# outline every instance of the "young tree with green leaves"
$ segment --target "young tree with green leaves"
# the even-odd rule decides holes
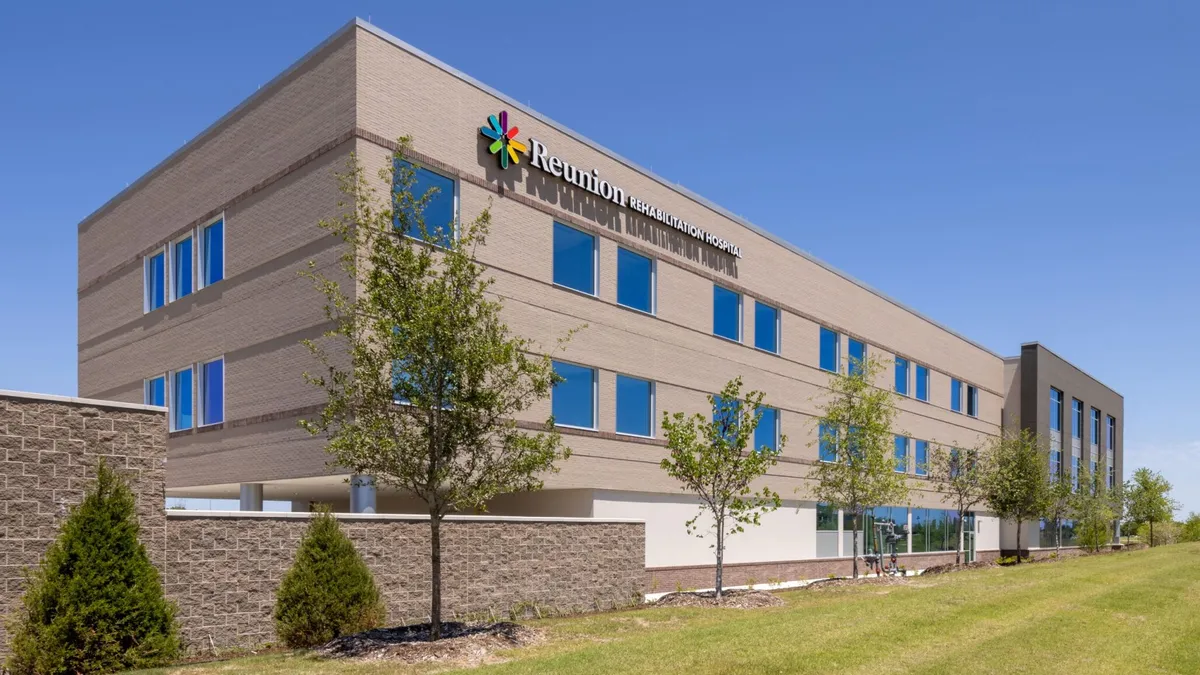
[[[40,565],[29,574],[28,585],[10,625],[12,637],[7,669],[14,674],[56,674],[112,672],[161,666],[177,658],[181,647],[175,620],[175,606],[165,598],[159,574],[139,539],[135,496],[125,481],[102,460],[81,504],[71,508],[56,540],[50,545]]]
[[[1071,477],[1064,475],[1055,475],[1051,473],[1044,503],[1042,517],[1054,527],[1055,547],[1056,554],[1061,552],[1063,523],[1072,512],[1076,492]]]
[[[1048,496],[1049,474],[1048,450],[1042,438],[1031,430],[1012,426],[1001,430],[1001,434],[989,440],[992,469],[988,474],[985,503],[1000,519],[1015,521],[1017,540],[1017,561],[1020,562],[1023,523],[1042,516]]]
[[[986,500],[988,475],[991,468],[991,458],[987,446],[967,449],[954,448],[937,444],[931,449],[926,468],[926,473],[935,489],[942,494],[942,501],[953,506],[958,515],[958,530],[955,565],[960,563],[964,544],[964,525],[967,515]]]
[[[828,393],[819,405],[818,438],[812,445],[818,445],[820,459],[807,475],[812,482],[808,492],[814,500],[851,515],[853,551],[858,551],[858,531],[867,510],[881,506],[907,503],[909,491],[906,475],[895,471],[895,395],[890,389],[875,387],[874,382],[884,365],[876,358],[870,357],[864,363],[852,358],[848,373],[834,373],[829,376]],[[858,556],[854,555],[852,562],[852,577],[858,578]]]
[[[1171,520],[1179,505],[1170,496],[1171,484],[1160,474],[1144,467],[1136,470],[1126,488],[1129,517],[1136,523],[1148,525],[1149,544],[1152,548],[1155,544],[1154,529],[1155,524]]]
[[[329,508],[325,505],[314,514],[296,552],[295,562],[282,579],[277,595],[274,614],[276,632],[285,644],[294,648],[305,648],[320,645],[338,637],[371,629],[381,625],[387,615],[373,576]]]
[[[569,456],[550,418],[540,432],[527,432],[517,425],[519,415],[548,396],[557,380],[551,361],[532,341],[513,335],[501,318],[501,303],[490,289],[492,281],[474,255],[485,241],[491,220],[488,208],[461,224],[455,237],[453,222],[427,223],[424,213],[437,188],[416,196],[414,168],[403,158],[410,142],[402,138],[392,164],[379,172],[380,179],[391,188],[384,200],[355,157],[340,179],[346,213],[320,226],[345,242],[340,275],[328,276],[310,265],[309,275],[326,298],[325,312],[333,325],[322,342],[305,342],[326,369],[319,375],[306,374],[306,379],[326,392],[328,401],[319,418],[301,423],[312,434],[326,434],[333,464],[420,498],[430,515],[431,601],[431,640],[441,638],[441,524],[448,512],[485,510],[489,500],[500,494],[541,489],[543,473],[555,471],[555,462]]]
[[[708,397],[712,412],[711,419],[699,414],[688,416],[681,412],[664,413],[662,426],[666,436],[669,456],[661,461],[661,468],[701,500],[699,513],[685,524],[688,532],[702,538],[711,534],[716,537],[713,546],[716,560],[715,593],[719,599],[723,592],[723,562],[727,536],[743,532],[745,527],[759,525],[760,515],[777,509],[781,503],[779,495],[766,486],[756,492],[751,485],[775,465],[787,438],[780,436],[776,447],[753,447],[753,440],[762,416],[764,394],[755,390],[741,396],[742,379],[738,377],[727,383],[718,395]]]
[[[1086,550],[1093,553],[1112,543],[1112,534],[1115,517],[1112,497],[1106,487],[1103,474],[1098,471],[1095,475],[1086,467],[1080,467],[1080,488],[1072,495],[1071,508],[1077,523],[1076,529],[1078,544]]]
[[[1200,541],[1200,514],[1191,511],[1183,524],[1180,536],[1182,542],[1193,542]]]

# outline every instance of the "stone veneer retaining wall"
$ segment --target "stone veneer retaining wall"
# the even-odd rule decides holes
[[[56,535],[69,506],[79,503],[101,457],[127,477],[137,496],[142,540],[162,575],[167,594],[177,603],[183,636],[192,650],[257,645],[275,640],[271,618],[275,589],[292,560],[309,514],[165,512],[166,412],[164,408],[0,391],[0,611],[7,616],[19,603],[25,568],[36,564]],[[447,616],[492,612],[502,616],[514,611],[572,611],[611,607],[639,600],[644,591],[644,524],[640,522],[569,519],[450,517],[443,526],[443,608]],[[373,572],[393,622],[424,621],[428,612],[428,519],[420,516],[338,516]],[[0,622],[0,657],[7,653],[8,637]]]

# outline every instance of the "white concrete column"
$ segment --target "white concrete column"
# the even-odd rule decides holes
[[[376,483],[373,476],[357,475],[350,476],[350,512],[355,513],[376,513]]]
[[[263,511],[263,485],[260,483],[240,484],[240,511]]]

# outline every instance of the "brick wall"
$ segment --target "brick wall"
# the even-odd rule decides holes
[[[101,457],[127,477],[137,495],[142,541],[162,573],[166,594],[177,603],[184,640],[192,650],[263,644],[275,640],[271,617],[275,591],[284,572],[289,568],[310,515],[165,512],[165,409],[99,401],[0,392],[0,613],[9,614],[19,602],[24,568],[36,564],[56,535],[69,506],[79,503]],[[644,592],[644,523],[623,520],[451,517],[443,526],[443,607],[447,615],[489,613],[504,615],[521,604],[559,613],[626,605]],[[424,621],[428,613],[428,520],[418,516],[344,516],[342,525],[373,572],[383,594],[391,623]],[[0,624],[0,658],[7,652],[8,637]]]
[[[452,518],[443,523],[443,617],[493,613],[503,617],[519,605],[537,607],[543,612],[573,612],[628,605],[644,593],[643,527],[642,523],[498,518]],[[278,581],[293,562],[295,550],[307,524],[308,514],[194,514],[175,512],[168,516],[168,593],[177,601],[185,637],[194,646],[253,646],[273,641],[272,613]],[[429,610],[428,520],[409,516],[341,516],[342,526],[373,573],[387,606],[390,624],[426,622]]]
[[[23,583],[23,569],[36,563],[58,533],[58,527],[69,507],[80,502],[89,481],[94,478],[96,463],[102,458],[130,481],[136,494],[143,541],[155,563],[161,563],[166,534],[164,503],[165,412],[161,409],[104,402],[29,395],[0,391],[0,578],[0,612],[7,616],[19,601]],[[7,651],[8,635],[0,622],[0,655]]]

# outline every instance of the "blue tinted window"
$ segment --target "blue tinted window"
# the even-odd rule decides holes
[[[819,457],[821,461],[825,461],[832,462],[837,460],[836,443],[837,445],[837,431],[834,426],[825,424],[820,424],[818,429],[819,437]]]
[[[895,440],[895,471],[903,473],[908,471],[908,437],[896,435]]]
[[[165,376],[160,376],[146,381],[145,400],[145,404],[157,406],[166,406],[166,380]]]
[[[192,237],[188,238],[175,243],[173,249],[173,272],[174,298],[182,298],[193,292],[193,256],[192,252],[193,242]]]
[[[860,341],[853,339],[849,339],[849,374],[854,375],[861,372],[866,360],[866,345]]]
[[[596,241],[594,236],[555,222],[553,233],[553,283],[589,294],[595,294],[595,251]]]
[[[895,362],[895,392],[901,395],[908,396],[908,387],[909,361],[900,357],[896,357]]]
[[[1108,444],[1107,446],[1108,450],[1115,450],[1115,437],[1116,421],[1114,417],[1108,415],[1107,420],[1107,434]]]
[[[976,387],[972,385],[966,385],[966,414],[973,416],[978,416],[978,391]]]
[[[832,372],[838,372],[839,352],[839,346],[840,338],[837,333],[826,328],[820,328],[820,368]]]
[[[203,257],[202,270],[203,282],[205,286],[215,283],[223,279],[224,271],[224,256],[223,221],[217,221],[204,228],[202,240],[203,250]]]
[[[764,446],[772,451],[778,451],[779,423],[779,411],[773,408],[762,406],[757,409],[761,414],[758,425],[755,430],[753,443],[755,450],[761,450]]]
[[[1072,456],[1072,484],[1073,490],[1078,491],[1079,487],[1080,458]]]
[[[166,302],[165,253],[160,253],[149,258],[147,262],[146,279],[146,302],[148,311],[162,307]]]
[[[922,365],[916,365],[916,372],[915,380],[916,397],[919,401],[929,401],[929,373],[928,368]]]
[[[648,313],[653,313],[654,284],[653,261],[649,258],[619,247],[617,262],[617,303]]]
[[[1093,445],[1099,445],[1101,432],[1100,413],[1097,409],[1091,407],[1091,432],[1090,443]]]
[[[757,301],[755,301],[755,316],[754,337],[755,347],[773,353],[779,353],[779,311],[775,308]]]
[[[928,441],[918,440],[915,443],[915,461],[916,463],[915,474],[923,476],[927,474],[928,454]]]
[[[951,409],[956,412],[962,412],[962,383],[956,379],[951,379],[950,391],[951,397]]]
[[[652,436],[653,402],[653,384],[648,381],[622,375],[616,375],[616,429],[618,433],[646,436]]]
[[[733,443],[739,420],[739,414],[741,402],[737,400],[727,401],[718,395],[713,395],[713,421],[721,425],[724,434],[727,440]]]
[[[223,359],[219,359],[201,365],[201,424],[206,425],[220,423],[224,418],[224,392]]]
[[[401,183],[411,171],[412,180],[410,191],[411,202],[397,203],[394,209],[394,225],[409,236],[424,239],[439,246],[448,247],[453,239],[455,220],[455,187],[453,179],[397,158],[394,164],[394,191],[402,189]],[[423,201],[423,207],[418,218],[418,207]],[[421,231],[422,222],[424,226],[424,237]]]
[[[556,424],[588,428],[595,428],[595,369],[562,362],[553,361],[554,372],[564,380],[555,384],[552,394],[552,413]]]
[[[1051,387],[1050,394],[1050,429],[1053,431],[1062,431],[1062,392]]]
[[[739,294],[714,284],[713,297],[714,301],[713,322],[713,334],[735,341],[740,341],[740,330],[741,298]]]
[[[189,429],[193,427],[193,403],[192,368],[174,372],[172,384],[172,399],[171,412],[174,430]]]

